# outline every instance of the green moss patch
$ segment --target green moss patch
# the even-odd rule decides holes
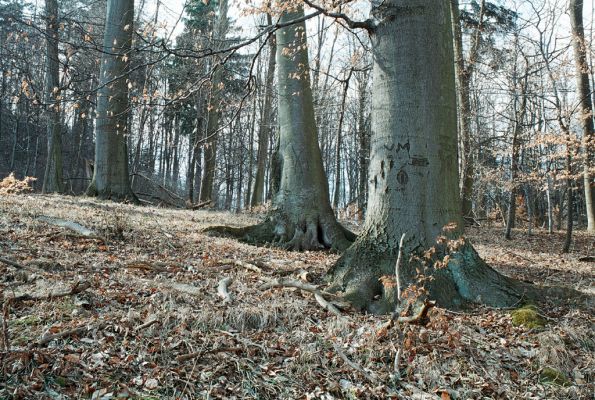
[[[539,314],[536,307],[532,305],[527,305],[513,311],[512,311],[511,315],[512,319],[512,324],[515,326],[522,326],[531,329],[539,328],[543,328],[546,324],[546,322]]]
[[[546,384],[551,384],[561,386],[570,386],[571,384],[570,380],[566,377],[564,373],[560,371],[550,367],[544,367],[540,374],[540,382]]]

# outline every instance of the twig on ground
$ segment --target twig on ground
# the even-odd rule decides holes
[[[340,310],[331,303],[326,300],[320,293],[314,293],[314,296],[318,303],[324,308],[333,314],[339,317],[343,317],[343,316]]]
[[[342,314],[338,308],[332,303],[325,299],[326,296],[333,300],[337,300],[341,303],[341,299],[337,296],[333,294],[320,290],[317,286],[290,278],[280,278],[278,279],[272,280],[260,286],[260,290],[266,290],[271,288],[284,287],[291,287],[306,291],[313,293],[316,300],[324,309],[338,316],[342,316]]]
[[[158,319],[150,319],[150,320],[136,327],[134,330],[137,331],[137,332],[148,328],[154,324],[160,322]]]
[[[10,299],[6,301],[5,301],[3,305],[2,312],[2,320],[3,342],[5,351],[9,352],[10,350],[10,340],[8,328],[9,309],[10,305]]]
[[[223,299],[223,304],[227,304],[232,302],[232,298],[230,292],[229,294],[228,286],[231,284],[232,280],[230,277],[228,277],[221,279],[218,284],[217,294]]]
[[[134,261],[136,262],[132,262],[125,265],[125,268],[130,269],[134,269],[150,271],[161,272],[168,272],[167,268],[164,268],[158,265],[153,264],[145,261]]]
[[[418,400],[441,400],[441,397],[437,395],[423,391],[423,390],[409,383],[401,382],[400,386],[412,392],[412,395],[405,398],[408,398]]]
[[[421,322],[425,320],[430,309],[436,305],[436,301],[425,301],[420,311],[416,315],[410,316],[406,316],[408,317],[403,316],[396,318],[397,321],[403,323],[416,323]]]
[[[94,231],[86,227],[75,222],[52,217],[45,216],[41,216],[37,219],[44,222],[49,224],[65,228],[73,231],[81,235],[85,238],[101,240],[105,243],[107,242],[106,239],[100,236]]]
[[[195,296],[198,296],[202,294],[201,288],[192,285],[161,280],[153,280],[137,278],[130,274],[131,279],[143,284],[164,289],[171,289],[183,293]]]
[[[403,253],[403,248],[404,240],[406,236],[406,233],[403,233],[400,239],[399,246],[398,255],[395,267],[395,273],[397,289],[397,301],[400,302],[401,300],[401,290],[400,273],[400,269]]]
[[[221,347],[219,348],[213,349],[186,354],[176,357],[176,362],[184,362],[195,358],[199,358],[207,354],[213,354],[223,352],[227,352],[240,353],[244,350],[240,347]]]
[[[238,266],[254,272],[259,273],[259,274],[263,272],[261,268],[251,263],[242,261],[241,260],[227,259],[223,259],[219,261],[219,264],[228,264]]]
[[[211,200],[209,200],[207,201],[195,204],[188,201],[186,201],[185,205],[187,209],[193,210],[197,210],[205,207],[210,205],[213,201]]]
[[[64,331],[53,334],[47,334],[43,336],[38,342],[30,344],[28,349],[32,349],[34,347],[41,347],[46,345],[55,340],[64,338],[80,334],[86,331],[89,331],[93,329],[101,329],[107,324],[103,323],[96,325],[84,325]]]
[[[370,383],[377,383],[377,378],[373,375],[367,372],[363,367],[349,359],[340,347],[335,342],[331,342],[334,348],[337,353],[343,360],[346,364],[363,375]]]
[[[8,265],[13,267],[17,269],[26,269],[26,266],[22,265],[17,262],[6,258],[0,257],[0,262]]]
[[[82,292],[86,290],[91,287],[91,283],[85,281],[83,282],[76,282],[69,290],[65,291],[60,291],[52,292],[46,295],[36,295],[24,294],[9,298],[13,301],[47,300],[74,295]]]

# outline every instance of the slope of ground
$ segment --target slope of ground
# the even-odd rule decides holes
[[[434,308],[426,325],[407,324],[383,330],[386,318],[347,312],[340,318],[321,308],[311,294],[293,289],[259,290],[259,286],[272,278],[303,276],[306,271],[317,282],[337,256],[325,253],[292,253],[270,248],[258,248],[227,239],[204,236],[200,229],[213,224],[244,225],[258,221],[258,215],[200,211],[172,210],[116,204],[84,198],[32,195],[0,195],[0,257],[15,264],[0,263],[0,282],[3,322],[0,332],[0,399],[138,398],[147,399],[175,398],[186,399],[226,398],[291,399],[373,398],[484,399],[592,399],[594,388],[595,343],[593,336],[593,313],[585,306],[550,306],[538,310],[546,326],[531,328],[513,326],[510,310],[477,308],[465,314]],[[595,275],[592,263],[577,260],[592,252],[593,238],[579,232],[572,254],[560,255],[562,232],[552,236],[540,231],[529,237],[519,230],[514,241],[504,241],[497,227],[470,230],[469,235],[485,259],[505,274],[537,283],[564,284],[592,293]],[[43,216],[76,222],[96,232],[91,238],[50,223]],[[232,302],[224,302],[217,294],[219,282],[229,276]]]

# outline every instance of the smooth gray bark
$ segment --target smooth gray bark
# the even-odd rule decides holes
[[[89,195],[116,200],[138,201],[132,191],[129,179],[129,173],[127,143],[129,106],[128,91],[130,55],[133,30],[134,0],[109,0],[107,4],[103,51],[100,68],[100,86],[97,97],[96,122],[95,164],[93,178],[87,191]]]
[[[458,307],[468,302],[482,302],[496,306],[513,305],[523,296],[519,284],[499,274],[482,261],[470,244],[460,240],[448,243],[446,236],[456,237],[462,228],[462,221],[458,183],[456,90],[449,2],[418,0],[387,0],[372,8],[372,14],[378,23],[371,36],[374,62],[372,94],[372,126],[368,209],[362,233],[329,272],[334,288],[342,292],[355,306],[375,312],[388,312],[394,310],[396,299],[395,291],[382,284],[379,278],[394,274],[401,234],[407,234],[403,249],[407,260],[400,270],[400,280],[405,285],[424,286],[432,297],[445,307]],[[440,266],[447,254],[451,259]],[[432,276],[433,280],[427,280],[422,276]]]
[[[62,149],[60,112],[61,96],[59,78],[59,63],[58,52],[59,34],[58,11],[58,4],[57,0],[46,0],[45,4],[46,10],[46,35],[47,39],[45,92],[47,131],[48,152],[42,188],[42,193],[57,192],[63,192]]]
[[[322,162],[312,96],[305,23],[301,22],[282,28],[276,32],[278,85],[279,98],[278,117],[280,126],[279,153],[281,164],[281,176],[279,189],[273,200],[273,208],[263,223],[252,227],[236,229],[225,227],[210,228],[212,232],[233,234],[252,242],[273,242],[292,250],[312,250],[326,248],[345,249],[355,237],[337,222],[330,206],[328,184]],[[280,24],[302,18],[304,13],[302,4],[284,4],[285,9],[280,19]]]

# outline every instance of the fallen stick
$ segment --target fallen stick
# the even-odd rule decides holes
[[[401,382],[400,386],[412,392],[412,395],[405,397],[414,400],[441,400],[442,397],[437,395],[426,392],[413,385],[409,383]]]
[[[29,350],[36,346],[39,347],[44,346],[55,340],[64,338],[80,334],[86,331],[89,331],[93,329],[102,329],[105,325],[105,323],[101,324],[95,325],[84,325],[64,331],[53,334],[47,334],[43,336],[38,342],[29,344]]]
[[[376,377],[369,373],[362,367],[358,364],[349,359],[340,347],[336,343],[332,342],[334,348],[337,353],[343,360],[346,364],[363,375],[368,381],[372,383],[376,383],[377,381]]]
[[[400,270],[401,262],[403,254],[403,248],[404,240],[406,236],[406,233],[403,233],[400,239],[399,246],[398,255],[395,267],[395,273],[397,289],[397,299],[400,303],[401,299],[401,289],[400,274]]]
[[[163,281],[165,280],[152,280],[137,278],[131,275],[130,276],[131,279],[144,284],[164,289],[172,289],[177,291],[183,293],[195,296],[202,295],[201,288],[191,285],[182,283]]]
[[[160,266],[144,261],[134,261],[136,262],[131,262],[125,265],[124,267],[128,269],[136,269],[148,271],[163,272],[168,272],[167,268],[164,268]]]
[[[161,322],[157,319],[152,319],[140,325],[135,328],[135,331],[139,331],[147,328],[151,326],[156,323]]]
[[[52,225],[62,227],[70,230],[75,232],[79,234],[84,238],[101,240],[105,243],[107,242],[106,239],[100,236],[94,231],[82,225],[75,222],[52,217],[45,216],[41,216],[36,219]]]
[[[291,287],[306,291],[313,293],[318,293],[325,296],[330,297],[336,298],[337,296],[333,294],[320,290],[317,286],[304,282],[289,278],[280,278],[271,280],[261,285],[260,288],[261,290],[265,290],[273,288]]]
[[[214,354],[222,352],[230,352],[239,353],[243,351],[243,349],[239,347],[221,347],[219,348],[195,352],[178,356],[176,359],[177,362],[183,362],[192,359],[201,357],[207,354]]]
[[[338,316],[342,316],[342,314],[338,308],[332,303],[325,299],[325,296],[341,301],[336,295],[326,292],[320,290],[317,286],[307,283],[289,278],[280,278],[268,282],[260,286],[260,290],[266,290],[271,288],[284,287],[291,287],[306,291],[313,293],[316,300],[324,309]]]
[[[403,316],[396,318],[396,321],[403,323],[416,323],[425,320],[430,309],[436,305],[436,301],[425,301],[420,311],[415,315],[407,317]]]
[[[29,301],[33,300],[37,301],[42,300],[50,300],[63,297],[74,295],[82,292],[86,290],[91,287],[91,283],[84,281],[86,282],[78,282],[73,285],[70,289],[66,291],[62,291],[52,292],[46,295],[36,295],[24,294],[10,298],[10,300],[15,301]]]
[[[223,259],[219,261],[219,264],[226,264],[235,265],[249,270],[258,273],[262,273],[262,269],[259,267],[251,263],[246,262],[239,260],[227,259]]]
[[[232,298],[230,292],[229,294],[228,286],[231,284],[232,280],[229,276],[220,280],[218,286],[217,292],[219,296],[223,299],[223,303],[225,304],[230,303],[232,302]]]
[[[214,201],[211,200],[209,200],[207,201],[195,204],[188,201],[186,201],[185,205],[187,209],[193,210],[197,210],[205,207],[209,205]]]
[[[12,260],[0,257],[0,262],[8,265],[13,267],[17,269],[25,269],[27,268],[23,265],[16,262]]]
[[[339,317],[343,317],[343,316],[339,309],[325,299],[324,299],[323,295],[318,293],[314,293],[314,296],[318,303],[324,308],[333,314]]]

